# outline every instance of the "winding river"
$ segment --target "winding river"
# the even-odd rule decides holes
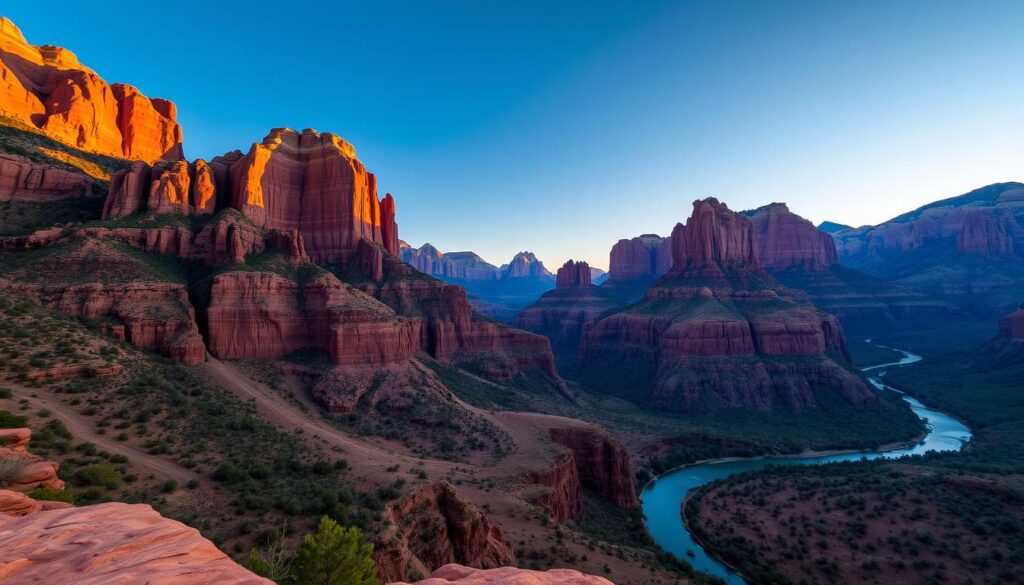
[[[656,542],[665,550],[693,565],[695,569],[723,579],[730,585],[745,585],[744,578],[710,555],[696,543],[681,518],[681,506],[689,491],[711,482],[734,474],[762,469],[770,465],[805,465],[882,458],[895,458],[935,451],[960,450],[971,437],[971,432],[965,425],[953,417],[925,406],[914,398],[904,395],[903,399],[926,424],[927,433],[923,440],[910,447],[886,451],[873,451],[805,456],[744,458],[722,459],[681,467],[658,478],[647,486],[641,494],[642,507],[648,531]],[[881,379],[886,368],[914,363],[921,360],[921,356],[897,349],[905,356],[898,361],[863,368],[870,382],[878,389],[886,388]]]

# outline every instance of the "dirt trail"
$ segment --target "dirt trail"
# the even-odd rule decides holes
[[[243,400],[252,401],[263,418],[285,429],[301,429],[305,435],[317,437],[330,445],[340,447],[350,456],[369,466],[383,469],[394,464],[413,465],[436,474],[448,473],[456,466],[466,469],[474,467],[464,463],[426,459],[395,452],[389,448],[358,439],[301,410],[278,393],[260,383],[253,381],[230,364],[209,357],[204,367],[214,381]]]
[[[54,399],[38,396],[32,397],[30,390],[22,388],[17,396],[26,398],[33,409],[47,409],[68,428],[76,440],[87,441],[108,452],[125,456],[129,459],[133,467],[184,483],[194,479],[199,481],[203,479],[200,475],[171,461],[149,453],[142,449],[96,432],[92,422],[82,416],[72,408]]]

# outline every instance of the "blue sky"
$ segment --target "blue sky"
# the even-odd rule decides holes
[[[811,1],[605,2],[268,2],[181,4],[127,2],[7,0],[3,12],[20,26],[31,43],[64,45],[109,81],[131,82],[148,95],[176,101],[190,159],[246,148],[274,126],[331,130],[351,141],[384,190],[396,194],[400,236],[416,246],[428,240],[444,251],[472,249],[498,265],[520,250],[532,250],[553,269],[571,257],[605,268],[613,242],[650,231],[664,235],[687,216],[693,199],[714,195],[740,210],[779,200],[815,222],[826,219],[853,224],[878,223],[924,203],[998,181],[1024,180],[1024,34],[1024,2],[815,2]]]

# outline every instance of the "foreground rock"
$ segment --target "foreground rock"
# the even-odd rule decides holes
[[[0,517],[0,583],[47,583],[52,585],[161,584],[178,584],[272,585],[271,581],[256,576],[237,564],[200,535],[196,529],[163,517],[147,505],[137,504],[108,503],[90,506],[37,512],[20,517]]]
[[[167,100],[146,98],[136,88],[121,84],[109,85],[93,71],[81,64],[73,53],[60,47],[30,45],[16,26],[9,19],[1,18],[0,27],[0,113],[39,130],[62,143],[86,151],[123,158],[149,161],[182,159],[182,132],[177,122],[175,105]]]
[[[424,580],[416,581],[420,585],[613,585],[611,581],[603,578],[584,574],[577,571],[566,569],[553,569],[545,572],[508,567],[486,570],[475,569],[455,564],[450,564],[440,568]],[[389,585],[409,585],[406,583],[393,583]]]
[[[515,564],[515,557],[505,541],[500,528],[470,502],[457,494],[453,486],[445,482],[438,482],[419,489],[403,499],[391,503],[385,508],[384,515],[389,525],[378,539],[373,556],[381,579],[386,582],[407,579],[414,574],[425,575],[442,566],[455,562],[477,568],[487,569]],[[429,539],[420,536],[431,535]]]
[[[847,360],[845,342],[838,320],[817,310],[801,296],[778,285],[760,266],[757,237],[753,223],[713,198],[695,202],[693,214],[686,224],[678,224],[672,234],[673,269],[646,292],[644,300],[598,321],[585,333],[580,359],[596,386],[659,409],[683,411],[738,407],[766,410],[776,408],[798,411],[815,406],[823,392],[835,396],[856,407],[867,407],[877,403],[877,397],[849,367],[835,360]]]
[[[4,510],[23,509],[34,506],[34,501],[27,498],[20,498],[15,494],[26,494],[39,487],[60,491],[64,489],[66,483],[57,476],[58,464],[41,458],[30,453],[27,448],[32,432],[26,428],[17,429],[0,429],[0,460],[22,462],[18,472],[0,483],[0,489],[6,495],[0,499],[0,513],[12,513]]]

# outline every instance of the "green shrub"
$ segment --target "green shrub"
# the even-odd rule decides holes
[[[58,491],[48,487],[39,487],[29,492],[28,496],[36,500],[45,501],[56,501],[74,504],[74,494],[70,489],[66,489]]]
[[[5,488],[16,479],[22,476],[27,469],[31,465],[31,461],[21,457],[16,456],[0,458],[0,488]]]
[[[123,477],[122,473],[112,466],[105,464],[91,464],[81,468],[75,472],[74,479],[79,485],[86,486],[94,486],[103,487],[107,489],[117,489],[121,484]]]
[[[295,583],[314,583],[326,585],[381,585],[371,556],[373,548],[361,531],[355,527],[344,528],[328,517],[321,517],[316,535],[305,535],[292,564],[292,578]]]
[[[0,428],[24,428],[28,426],[28,420],[26,416],[16,415],[8,411],[0,410]]]

